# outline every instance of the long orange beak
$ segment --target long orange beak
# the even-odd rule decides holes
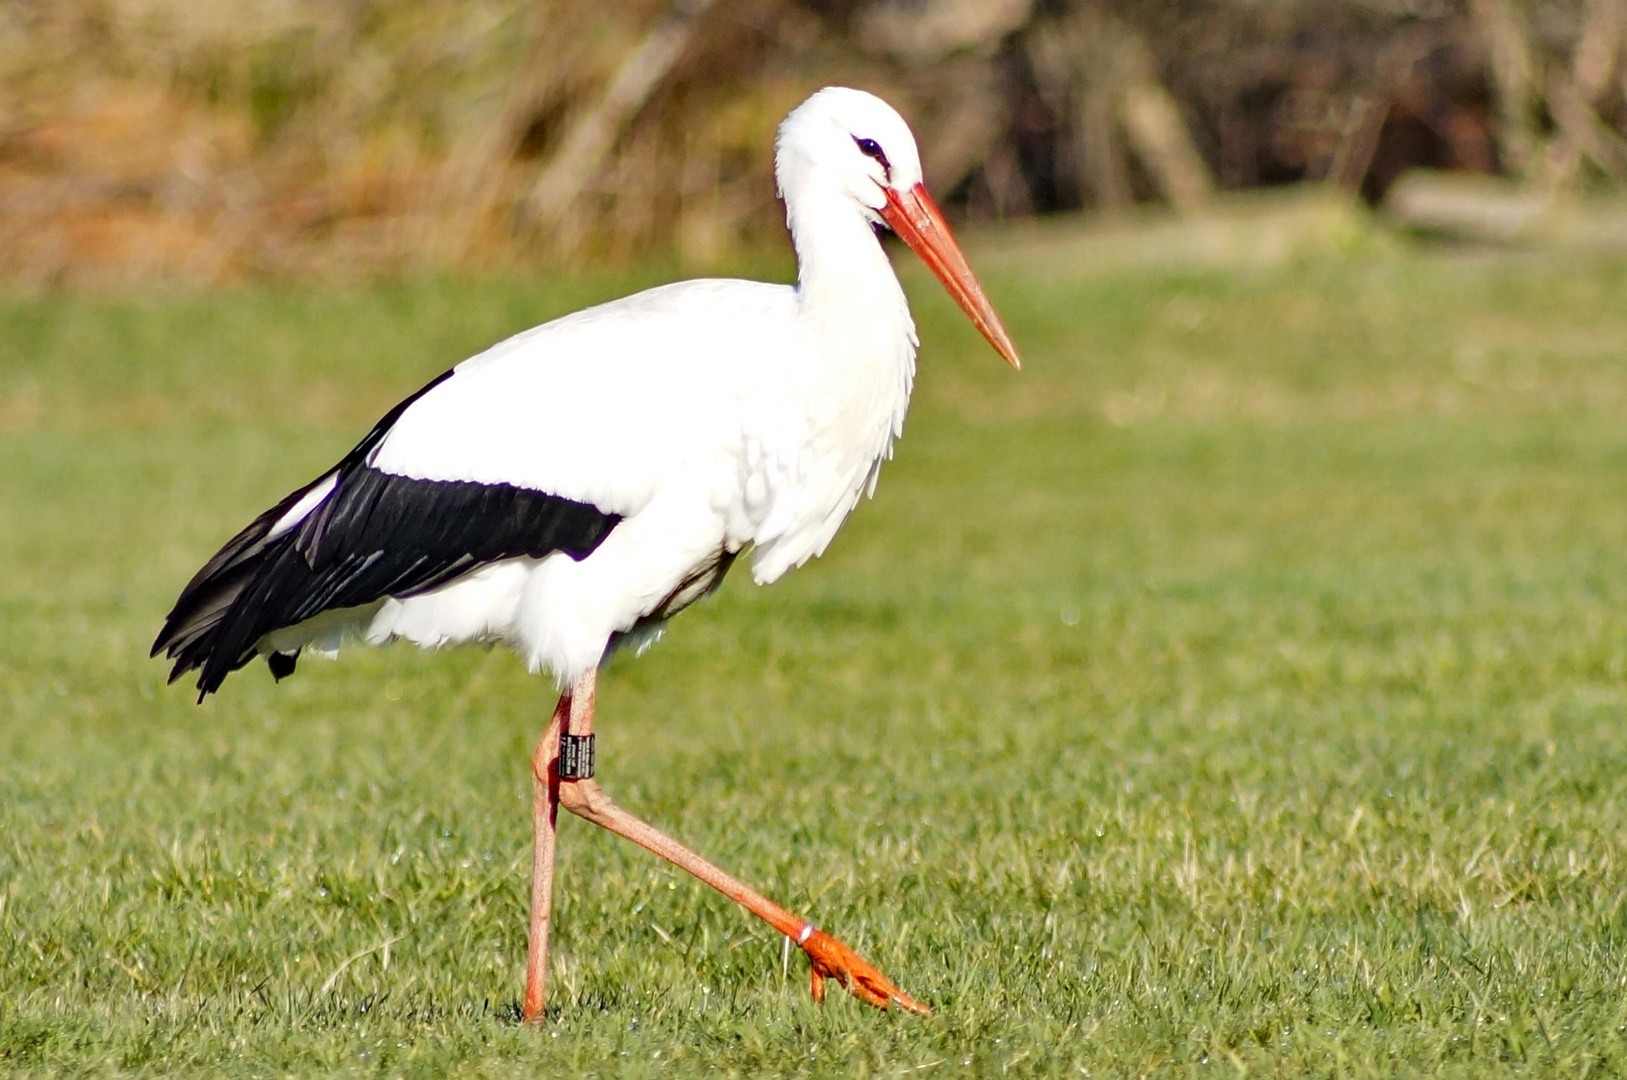
[[[1015,347],[952,235],[945,220],[921,183],[905,194],[885,185],[887,204],[880,212],[884,220],[924,261],[987,340],[1014,369],[1020,369],[1021,364]]]

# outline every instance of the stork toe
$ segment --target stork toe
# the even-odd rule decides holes
[[[809,957],[811,965],[811,989],[814,1000],[823,1002],[825,978],[834,979],[862,1001],[884,1010],[895,1004],[901,1008],[919,1015],[931,1016],[931,1009],[902,991],[876,968],[840,941],[822,931],[814,930],[800,946]]]

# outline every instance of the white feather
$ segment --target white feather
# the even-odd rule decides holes
[[[312,486],[272,527],[266,535],[266,541],[273,540],[283,535],[295,527],[331,494],[337,485],[338,473],[330,473]]]

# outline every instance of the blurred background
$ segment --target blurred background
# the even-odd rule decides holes
[[[696,268],[736,259],[782,228],[770,174],[774,125],[809,91],[832,82],[864,86],[894,101],[912,121],[924,149],[928,182],[960,223],[1164,205],[1192,214],[1233,191],[1316,181],[1419,227],[1497,239],[1561,232],[1584,244],[1627,246],[1627,223],[1556,216],[1555,207],[1611,190],[1627,176],[1627,0],[643,0],[611,4],[581,0],[8,0],[0,6],[0,284],[23,288],[110,286],[170,279],[210,284],[273,279],[363,280],[409,272],[478,272],[662,256]]]

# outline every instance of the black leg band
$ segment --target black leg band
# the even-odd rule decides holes
[[[560,750],[557,766],[557,774],[561,780],[578,780],[592,778],[595,773],[595,735],[591,734],[580,736],[564,733],[561,736]]]

